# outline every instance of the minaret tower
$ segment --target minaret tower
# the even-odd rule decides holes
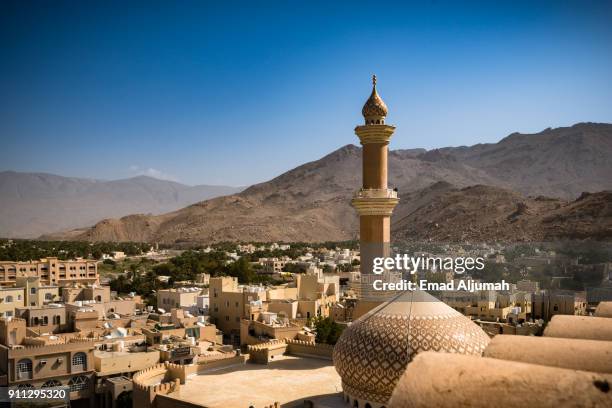
[[[362,175],[363,181],[362,188],[355,193],[352,204],[357,211],[360,217],[361,282],[357,295],[363,300],[380,298],[381,293],[377,293],[373,290],[372,283],[378,279],[384,279],[383,276],[373,274],[373,258],[378,257],[385,257],[390,256],[390,218],[394,208],[399,202],[397,192],[388,188],[388,144],[395,130],[394,126],[385,124],[385,119],[388,113],[387,107],[377,92],[376,86],[377,76],[373,75],[373,91],[361,110],[366,123],[354,129],[363,147],[362,152]]]

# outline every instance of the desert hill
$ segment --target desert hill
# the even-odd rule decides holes
[[[461,188],[457,188],[446,183],[437,183],[423,190],[402,196],[400,200],[409,203],[398,215],[391,226],[395,240],[445,242],[463,242],[496,241],[509,242],[588,239],[612,240],[612,191],[605,191],[591,194],[586,193],[577,199],[569,202],[560,199],[541,196],[527,197],[512,191],[495,187],[480,185]]]
[[[600,238],[608,237],[604,223],[602,229],[592,230],[609,211],[610,194],[606,192],[583,197],[584,202],[574,201],[583,191],[597,192],[612,189],[612,125],[585,123],[566,128],[550,129],[531,135],[512,134],[498,143],[426,151],[420,149],[391,151],[389,157],[390,187],[398,187],[402,198],[392,220],[395,236],[404,238],[415,237],[430,238],[426,231],[434,223],[443,221],[455,227],[475,224],[473,232],[462,235],[440,230],[432,239],[475,239],[480,232],[506,240],[539,239],[543,237],[583,236],[596,232]],[[237,194],[207,200],[173,212],[156,216],[136,215],[102,221],[91,227],[45,236],[53,239],[122,240],[199,243],[228,240],[287,241],[318,241],[351,239],[357,236],[357,218],[349,203],[352,193],[359,187],[361,178],[361,149],[353,145],[347,145],[316,161],[304,164],[269,181],[252,186]],[[527,212],[518,215],[509,228],[502,221],[517,209],[518,203],[525,203]],[[553,198],[530,198],[525,196],[547,195]],[[545,221],[544,213],[558,218]],[[528,232],[535,227],[538,232]]]

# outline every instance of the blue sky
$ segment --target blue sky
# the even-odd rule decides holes
[[[145,173],[190,184],[246,185],[266,180],[307,161],[314,160],[346,144],[358,142],[352,128],[361,122],[360,109],[370,91],[370,75],[378,74],[378,89],[390,109],[388,122],[398,126],[391,148],[439,147],[494,142],[515,131],[527,133],[583,121],[612,122],[612,2],[421,2],[417,3],[281,1],[217,2],[210,1],[120,2],[1,1],[0,12],[0,170],[49,172],[69,176],[114,179]]]

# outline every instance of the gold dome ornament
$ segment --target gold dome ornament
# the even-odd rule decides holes
[[[362,115],[364,116],[366,125],[371,124],[384,124],[384,120],[388,113],[388,109],[386,105],[382,99],[377,92],[376,88],[377,78],[374,74],[372,78],[373,86],[372,93],[364,105],[362,109]]]

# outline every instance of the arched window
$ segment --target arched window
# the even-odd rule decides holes
[[[101,295],[97,295],[96,297],[96,301],[99,302],[103,301],[102,300],[102,299]]]
[[[72,358],[72,367],[73,371],[83,371],[87,370],[87,358],[86,354],[82,352],[77,352],[79,353],[74,354]]]
[[[79,376],[71,378],[68,384],[71,392],[79,391],[88,389],[89,385],[89,380],[87,377],[83,376]]]
[[[46,293],[45,296],[45,300],[49,301],[53,300],[53,296],[54,297],[52,293]]]
[[[48,388],[57,387],[61,387],[62,385],[60,381],[53,379],[51,379],[42,384],[42,388]]]
[[[13,296],[9,295],[5,298],[5,302],[8,303],[14,302],[13,301]]]
[[[61,324],[61,319],[60,315],[55,315],[53,318],[53,323],[54,325],[58,325]]]
[[[32,361],[29,359],[23,359],[18,361],[17,366],[17,379],[19,380],[32,379]]]
[[[359,408],[359,404],[358,400],[354,399],[353,402],[353,407],[355,408]]]

